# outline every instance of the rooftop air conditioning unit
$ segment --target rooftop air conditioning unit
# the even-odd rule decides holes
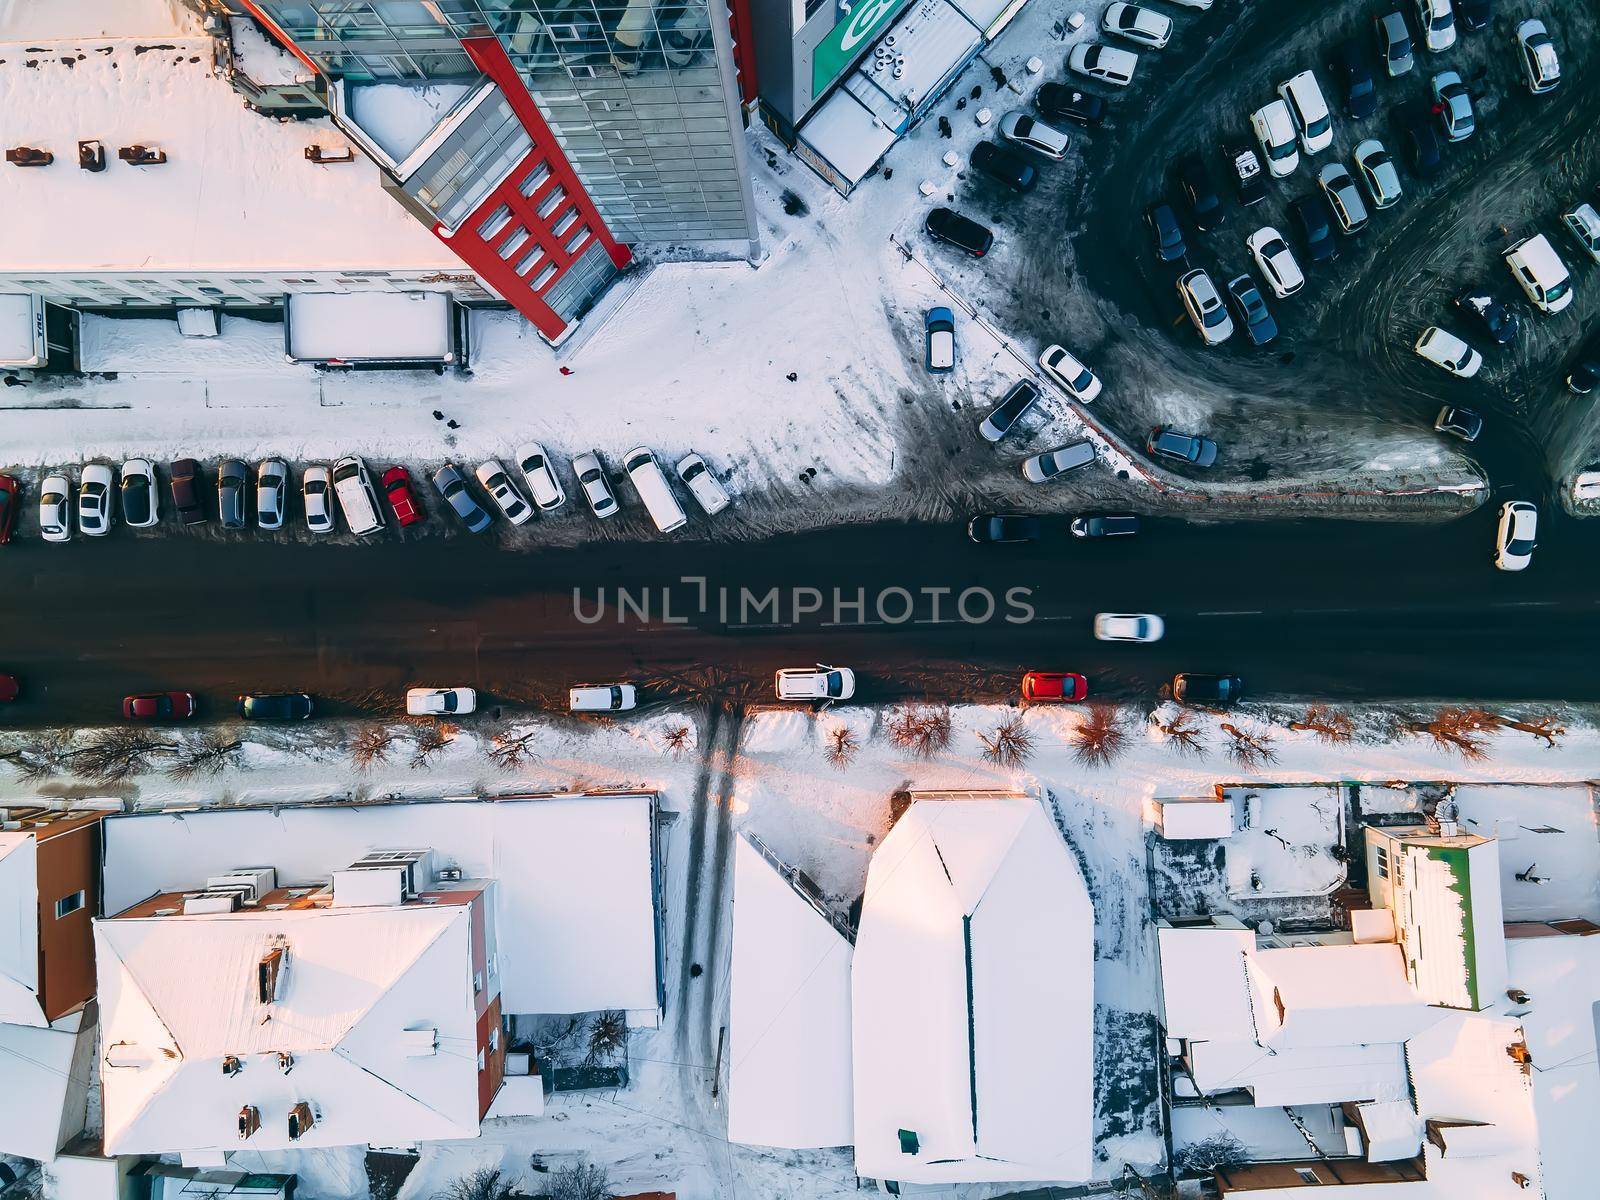
[[[241,903],[251,905],[259,903],[262,897],[277,887],[276,870],[272,867],[249,867],[232,870],[223,875],[207,877],[206,890],[230,890],[244,887],[247,891],[241,898]]]
[[[408,900],[414,899],[417,893],[431,886],[433,879],[433,851],[428,848],[391,848],[371,850],[346,868],[350,872],[368,870],[387,871],[399,868],[403,870],[403,899]]]
[[[241,905],[244,889],[236,889],[208,891],[186,894],[183,898],[182,911],[184,915],[201,915],[237,912]]]

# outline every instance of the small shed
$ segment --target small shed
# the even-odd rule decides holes
[[[319,292],[290,294],[285,307],[285,353],[288,360],[340,367],[442,367],[464,361],[462,342],[464,323],[457,320],[456,306],[449,293],[430,291],[375,291],[362,293]]]
[[[1155,828],[1160,837],[1167,840],[1194,840],[1227,838],[1234,832],[1232,804],[1219,797],[1190,797],[1185,798],[1159,799],[1155,801]]]

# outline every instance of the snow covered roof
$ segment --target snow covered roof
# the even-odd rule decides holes
[[[852,185],[859,182],[896,141],[898,134],[878,120],[871,111],[845,89],[840,87],[805,122],[800,131],[801,140],[823,158],[839,174]]]
[[[1365,1158],[1373,1163],[1414,1158],[1420,1152],[1423,1129],[1421,1121],[1410,1099],[1373,1102],[1359,1105],[1356,1112],[1366,1136]]]
[[[1259,1042],[1275,1048],[1352,1045],[1402,1042],[1438,1019],[1438,1013],[1424,1004],[1406,980],[1402,951],[1393,942],[1280,948],[1257,951],[1250,960],[1252,1003]]]
[[[1247,927],[1161,927],[1157,930],[1166,1032],[1171,1036],[1191,1039],[1254,1038],[1247,986],[1246,961],[1255,949],[1255,932]]]
[[[0,1115],[0,1152],[49,1161],[67,1138],[82,1129],[89,1077],[93,1070],[93,1021],[86,1022],[85,1009],[80,1009],[48,1025],[0,1024]]]
[[[467,905],[410,905],[381,909],[338,908],[102,919],[94,924],[102,1018],[101,1071],[106,1154],[153,1153],[212,1148],[288,1148],[477,1136],[479,1111],[471,910]],[[263,954],[279,943],[287,947],[286,983],[277,1001],[261,1004],[256,973]],[[317,1120],[297,1141],[289,1140],[288,1114],[302,1100],[313,1105]],[[437,1052],[409,1054],[401,1030],[436,1030]],[[237,1123],[244,1104],[257,1107],[261,1127],[242,1143]],[[232,1054],[243,1066],[235,1075],[224,1074],[221,1060]],[[293,1055],[292,1071],[280,1070],[278,1054]]]
[[[39,940],[36,842],[33,833],[0,831],[0,1022],[39,1027],[48,1025],[38,997]]]
[[[431,846],[441,866],[458,865],[468,877],[498,880],[495,911],[501,938],[501,985],[504,1009],[510,1013],[573,1013],[610,1009],[654,1011],[659,1008],[653,795],[632,794],[428,803],[208,809],[177,814],[143,814],[110,818],[105,825],[104,910],[116,913],[156,893],[192,887],[197,880],[254,862],[272,863],[284,885],[323,881],[375,847]]]
[[[1220,1039],[1191,1043],[1189,1051],[1190,1066],[1196,1084],[1205,1095],[1233,1089],[1248,1089],[1258,1106],[1301,1105],[1404,1098],[1407,1091],[1404,1048],[1398,1043],[1271,1050],[1247,1039]]]
[[[1206,798],[1169,798],[1155,801],[1159,815],[1158,826],[1162,837],[1169,840],[1208,839],[1226,838],[1233,833],[1233,806],[1225,800]]]
[[[853,1138],[851,1080],[851,946],[835,927],[804,899],[743,836],[735,843],[728,1135],[735,1142],[796,1148],[848,1145]]]
[[[42,148],[56,155],[51,166],[0,171],[0,203],[8,217],[0,231],[0,261],[8,272],[235,270],[291,273],[312,265],[326,269],[466,269],[448,247],[383,191],[377,167],[358,153],[354,162],[320,166],[304,158],[307,146],[346,146],[346,138],[327,120],[281,121],[254,114],[213,70],[213,42],[207,37],[176,37],[149,44],[135,38],[76,38],[0,46],[0,110],[6,114],[8,144]],[[159,148],[169,156],[164,165],[136,167],[118,160],[118,148],[137,144]],[[96,138],[105,146],[106,169],[98,173],[78,169],[77,141]]]
[[[1064,1181],[1089,1178],[1093,1113],[1093,910],[1076,862],[1037,800],[1019,798],[915,801],[875,851],[870,865],[852,972],[855,1158],[858,1176],[907,1182]]]
[[[445,293],[429,291],[387,292],[364,293],[302,292],[288,296],[286,311],[288,357],[296,361],[375,360],[411,360],[448,362],[452,359],[451,300]]]

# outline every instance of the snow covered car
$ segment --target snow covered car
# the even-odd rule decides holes
[[[1437,326],[1429,326],[1418,339],[1414,347],[1416,354],[1459,378],[1470,378],[1476,375],[1482,366],[1482,356],[1461,339]]]
[[[1102,391],[1102,381],[1072,354],[1059,345],[1052,344],[1039,355],[1039,364],[1044,373],[1053,381],[1082,403],[1091,403]]]
[[[1160,616],[1152,614],[1120,614],[1100,613],[1094,617],[1094,636],[1097,640],[1142,643],[1150,643],[1160,640],[1164,634],[1164,621]]]
[[[612,516],[618,511],[618,504],[612,492],[597,453],[591,451],[579,455],[573,459],[572,466],[582,488],[589,506],[596,517],[605,518]]]
[[[1117,0],[1107,7],[1103,15],[1102,29],[1106,32],[1153,49],[1162,49],[1168,44],[1172,30],[1172,19],[1150,8]]]
[[[705,514],[714,515],[729,507],[730,499],[720,480],[712,473],[703,459],[698,453],[691,452],[676,463],[675,470]]]
[[[336,522],[333,505],[331,473],[328,467],[320,464],[309,464],[303,468],[301,488],[307,528],[311,533],[320,534],[333,532]]]
[[[406,711],[409,716],[462,715],[474,712],[477,705],[477,695],[475,689],[468,687],[450,688],[411,688],[406,691]]]
[[[1499,514],[1496,549],[1493,562],[1497,568],[1504,571],[1521,571],[1531,563],[1531,556],[1536,544],[1538,512],[1535,505],[1525,501],[1511,501],[1502,505]]]
[[[256,506],[258,527],[263,530],[277,530],[282,528],[286,516],[289,478],[289,470],[286,463],[279,459],[267,459],[258,464],[256,474]]]
[[[533,510],[520,494],[502,465],[496,460],[486,460],[478,465],[475,470],[476,478],[509,522],[514,525],[524,524],[532,518]]]
[[[113,476],[110,467],[99,463],[91,463],[84,467],[81,474],[78,501],[78,523],[80,531],[87,536],[102,536],[108,533],[113,522],[112,507],[112,496]]]
[[[130,528],[146,528],[155,526],[159,520],[159,490],[153,464],[147,459],[135,458],[125,461],[120,471],[120,491],[123,520]]]
[[[1471,136],[1475,130],[1475,118],[1470,96],[1464,82],[1457,71],[1449,70],[1435,73],[1431,82],[1432,95],[1447,141],[1459,142]]]
[[[814,668],[786,668],[778,670],[775,675],[775,692],[777,699],[794,701],[839,700],[852,698],[855,691],[855,675],[850,669],[817,664]]]
[[[1265,199],[1267,195],[1266,177],[1262,171],[1259,158],[1253,150],[1246,148],[1224,150],[1224,156],[1231,161],[1235,176],[1237,194],[1241,204],[1247,207]]]
[[[1129,51],[1097,43],[1081,43],[1073,47],[1069,57],[1069,65],[1072,70],[1091,79],[1117,86],[1126,86],[1132,81],[1138,62],[1137,55]]]
[[[1592,204],[1582,203],[1562,214],[1561,219],[1563,224],[1587,255],[1596,262],[1600,262],[1600,214]]]
[[[552,511],[564,504],[566,498],[564,490],[555,474],[548,455],[540,443],[530,442],[519,446],[516,451],[516,460],[534,502],[541,511]]]
[[[1287,103],[1280,98],[1252,112],[1250,119],[1252,129],[1267,160],[1268,169],[1275,178],[1291,175],[1298,166],[1298,141]]]
[[[1455,297],[1452,302],[1460,310],[1469,315],[1496,344],[1506,345],[1515,341],[1520,331],[1520,319],[1491,293],[1483,289],[1471,289]]]
[[[1001,134],[1010,141],[1053,161],[1062,160],[1070,142],[1066,134],[1022,112],[1012,111],[1002,117],[999,126]]]
[[[59,473],[51,473],[44,478],[40,486],[39,513],[41,536],[45,541],[58,543],[70,541],[71,537],[71,483],[65,476]]]
[[[1558,55],[1543,22],[1537,19],[1526,19],[1516,27],[1516,37],[1528,86],[1534,94],[1543,94],[1556,88],[1560,81],[1560,65]]]
[[[925,315],[925,366],[929,373],[941,374],[950,372],[954,368],[956,347],[954,314],[950,308],[941,306],[929,309]]]
[[[637,707],[637,693],[635,685],[628,683],[584,684],[569,688],[569,711],[574,713],[593,712],[615,712],[630,711]]]
[[[1021,473],[1026,481],[1037,484],[1046,482],[1068,471],[1086,466],[1095,460],[1096,454],[1093,444],[1087,441],[1083,441],[1031,456],[1022,462]]]
[[[1353,154],[1356,171],[1372,200],[1374,208],[1381,210],[1394,205],[1402,196],[1403,190],[1398,173],[1391,157],[1381,142],[1376,139],[1366,139],[1355,147]]]

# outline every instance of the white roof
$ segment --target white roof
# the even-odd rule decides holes
[[[1367,1136],[1365,1156],[1368,1161],[1377,1162],[1393,1161],[1414,1158],[1420,1150],[1423,1130],[1421,1121],[1410,1100],[1375,1101],[1360,1105],[1357,1112]]]
[[[56,158],[50,167],[0,170],[0,207],[8,216],[0,231],[0,263],[10,272],[231,270],[291,273],[312,264],[323,269],[466,269],[452,251],[381,189],[378,168],[359,153],[353,163],[317,166],[303,157],[309,145],[345,147],[347,140],[327,120],[281,121],[254,114],[214,71],[211,39],[180,36],[140,53],[140,39],[93,38],[0,45],[0,112],[6,113],[7,143],[49,149]],[[169,155],[164,165],[137,168],[117,160],[118,148],[136,144],[159,147]],[[97,137],[106,149],[107,169],[97,173],[78,169],[76,143]]]
[[[1190,1043],[1190,1060],[1195,1081],[1204,1095],[1232,1089],[1249,1089],[1257,1106],[1298,1105],[1352,1101],[1401,1099],[1408,1093],[1403,1047],[1401,1043],[1296,1048],[1274,1051],[1243,1039],[1223,1039]]]
[[[47,1023],[37,995],[39,954],[38,899],[35,837],[30,832],[0,832],[0,1022],[42,1027]]]
[[[447,359],[451,352],[450,296],[442,292],[418,291],[388,292],[340,293],[305,292],[290,295],[287,302],[288,352],[292,359],[303,361],[382,359]]]
[[[749,842],[741,837],[735,844],[728,1135],[735,1142],[796,1148],[849,1145],[853,1138],[851,1080],[851,946],[837,930],[789,885]]]
[[[241,1148],[237,1124],[242,1105],[257,1106],[262,1126],[243,1146],[264,1149],[476,1136],[479,1113],[470,908],[464,905],[409,906],[384,909],[327,909],[97,920],[95,938],[102,1018],[101,1065],[105,1152],[112,1154]],[[280,939],[287,943],[286,981],[279,1001],[263,1006],[256,993],[256,968],[263,953]],[[405,1029],[436,1029],[439,1053],[409,1057],[399,1035]],[[313,1104],[318,1119],[304,1137],[289,1142],[287,1113],[300,1100]],[[238,1056],[244,1068],[231,1078],[220,1070],[223,1056]],[[278,1068],[277,1053],[293,1054],[293,1070],[286,1075]]]
[[[1161,927],[1157,930],[1166,1032],[1171,1036],[1192,1039],[1254,1039],[1254,1029],[1247,986],[1246,961],[1255,948],[1255,934],[1250,928],[1182,927]]]
[[[1277,1048],[1402,1042],[1438,1019],[1438,1011],[1425,1006],[1407,981],[1400,947],[1392,942],[1282,948],[1257,951],[1249,964],[1258,1041]]]
[[[1223,800],[1175,798],[1156,801],[1160,812],[1161,837],[1170,840],[1201,839],[1216,839],[1228,837],[1233,833],[1233,805]]]
[[[858,183],[897,140],[897,133],[875,119],[873,114],[845,89],[839,88],[802,124],[799,137],[851,184]]]
[[[496,919],[500,930],[502,1006],[507,1013],[577,1013],[603,1009],[654,1010],[659,1007],[653,855],[653,797],[646,794],[514,800],[295,807],[272,809],[217,808],[183,813],[113,817],[105,823],[104,911],[114,914],[156,893],[192,887],[204,877],[254,863],[272,864],[283,885],[322,881],[376,847],[430,846],[442,866],[459,865],[468,877],[496,879]]]
[[[875,852],[869,870],[853,970],[855,1157],[860,1176],[923,1183],[979,1181],[1066,1181],[1087,1179],[1091,1168],[1093,1045],[1093,910],[1076,862],[1037,800],[921,800],[913,803]],[[916,1134],[917,1153],[902,1152],[901,1130]]]
[[[81,1130],[88,1078],[92,1071],[93,1024],[84,1029],[84,1054],[75,1062],[80,1026],[84,1015],[81,1009],[49,1025],[32,1026],[0,1023],[0,1114],[0,1152],[49,1162],[64,1140]],[[76,1113],[68,1112],[69,1102],[76,1103]]]
[[[896,39],[888,56],[880,58],[875,47],[842,86],[885,119],[902,129],[913,111],[944,84],[953,68],[966,62],[983,41],[979,29],[958,8],[944,0],[917,0],[878,42],[885,46],[889,37]]]

